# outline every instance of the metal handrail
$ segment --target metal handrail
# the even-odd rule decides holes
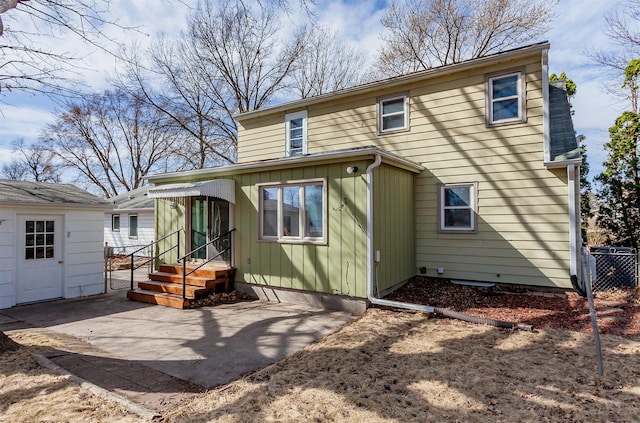
[[[224,254],[228,251],[232,251],[232,244],[233,242],[231,234],[237,229],[234,228],[224,233],[184,255],[178,259],[178,262],[182,262],[183,268],[182,276],[183,278],[183,287],[182,291],[183,299],[184,301],[186,298],[186,280],[187,276],[193,273],[207,264]],[[229,236],[229,243],[228,247],[221,251],[217,254],[195,267],[188,272],[186,270],[186,266],[187,262],[186,258],[216,242],[223,238]]]
[[[128,255],[131,257],[131,285],[130,287],[132,291],[134,288],[134,271],[147,264],[161,257],[161,256],[174,249],[177,249],[177,255],[180,256],[180,232],[185,230],[181,228],[149,244],[142,247]],[[134,260],[134,255],[139,252],[147,248],[152,248],[156,244],[174,235],[177,235],[177,240],[176,244],[141,263],[136,266]]]

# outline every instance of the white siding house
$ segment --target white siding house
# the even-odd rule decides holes
[[[59,298],[71,298],[104,293],[104,259],[102,223],[105,210],[114,207],[109,203],[72,185],[0,180],[0,309],[20,304]]]
[[[154,209],[154,200],[148,197],[149,186],[145,186],[108,199],[114,205],[114,209],[105,213],[104,220],[104,242],[114,249],[114,254],[128,254],[143,246],[151,243],[154,239],[155,228]]]

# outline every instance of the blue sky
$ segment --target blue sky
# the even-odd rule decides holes
[[[550,58],[550,73],[565,73],[576,82],[578,89],[573,102],[575,112],[574,125],[577,132],[587,137],[587,145],[592,177],[603,170],[601,164],[607,158],[602,146],[608,141],[608,129],[627,106],[626,102],[608,94],[604,88],[611,75],[588,59],[585,53],[589,49],[606,47],[608,43],[601,30],[604,26],[604,15],[617,5],[615,0],[561,0],[555,9],[557,15],[547,36],[537,41],[547,40],[551,43]],[[185,18],[190,8],[185,4],[194,2],[171,0],[112,0],[111,13],[121,25],[139,27],[139,33],[127,33],[115,28],[108,30],[112,37],[128,42],[135,38],[144,45],[155,35],[163,33],[167,35],[175,34],[185,27]],[[380,43],[382,7],[386,2],[381,0],[360,1],[346,0],[317,0],[317,14],[320,24],[329,26],[373,58]],[[30,96],[15,92],[3,92],[0,105],[0,165],[10,159],[10,141],[22,137],[27,141],[35,140],[46,124],[52,122],[55,105],[45,98]],[[97,92],[109,87],[105,76],[115,71],[115,60],[107,55],[94,52],[82,43],[66,39],[63,46],[67,51],[81,52],[87,56],[87,70],[79,71],[83,80]],[[283,19],[283,25],[295,17],[290,16]],[[291,0],[291,4],[297,5],[299,0]]]

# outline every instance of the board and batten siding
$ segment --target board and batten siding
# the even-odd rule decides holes
[[[156,265],[170,263],[177,263],[178,258],[186,253],[186,241],[185,230],[186,224],[185,222],[186,216],[185,198],[179,199],[155,199],[155,230],[158,235],[158,240],[155,253],[157,255],[163,252],[167,252],[160,256]],[[175,201],[175,207],[171,206]],[[179,248],[175,248],[177,244]]]
[[[15,304],[15,249],[15,223],[14,218],[15,214],[13,209],[6,207],[0,207],[0,301],[0,309],[10,307]]]
[[[235,239],[236,279],[249,283],[274,287],[358,297],[366,297],[366,184],[361,174],[348,175],[345,163],[338,163],[289,169],[266,171],[237,176],[236,200]],[[259,201],[258,184],[273,182],[298,181],[319,178],[326,179],[327,201],[326,207],[327,219],[327,244],[302,244],[259,241],[258,236],[258,213]],[[366,168],[367,161],[352,161],[348,164]]]
[[[383,165],[374,170],[373,197],[373,217],[374,227],[373,242],[374,258],[376,251],[380,251],[379,257],[381,261],[375,262],[374,283],[374,293],[378,294],[375,290],[382,292],[389,289],[410,278],[416,274],[415,263],[415,243],[414,174],[388,165]]]
[[[234,259],[237,270],[235,281],[278,288],[300,290],[362,298],[366,297],[366,229],[367,225],[366,206],[366,168],[374,161],[370,158],[346,158],[293,168],[256,171],[216,176],[236,180],[236,202],[234,208]],[[326,243],[295,243],[263,241],[259,239],[259,184],[297,182],[318,179],[326,180]],[[379,243],[373,247],[381,251],[380,271],[393,286],[411,276],[414,270],[413,191],[413,173],[384,165],[374,171],[374,178],[395,183],[380,186],[374,193],[375,212],[380,223],[386,227],[379,229]],[[184,227],[184,209],[180,204],[175,210],[169,207],[170,201],[156,200],[156,224],[159,237]],[[354,174],[347,174],[347,166],[357,166],[360,170]],[[159,246],[160,251],[169,248],[171,243],[162,241]],[[175,255],[168,255],[163,261],[175,260]],[[381,289],[387,289],[390,284],[380,284]],[[398,230],[398,221],[403,230]]]
[[[428,276],[436,276],[437,267],[444,267],[444,277],[541,286],[570,287],[568,194],[566,169],[552,170],[545,168],[543,161],[543,111],[541,54],[536,51],[529,56],[434,77],[389,89],[334,98],[308,106],[308,153],[373,145],[421,164],[426,168],[415,180],[415,225],[416,239],[414,267],[426,266]],[[485,82],[487,74],[524,69],[526,85],[526,122],[489,127],[485,123]],[[476,233],[441,233],[438,224],[438,205],[439,185],[452,183],[478,183],[478,227]],[[239,162],[282,157],[284,153],[284,114],[300,110],[292,109],[271,115],[243,120],[239,126]],[[408,91],[410,98],[410,131],[378,135],[376,129],[376,97]]]

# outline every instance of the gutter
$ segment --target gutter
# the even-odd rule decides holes
[[[373,304],[384,306],[415,310],[430,313],[435,313],[434,307],[423,305],[381,299],[374,296],[373,293],[375,269],[375,264],[373,247],[373,171],[380,166],[382,162],[382,158],[380,154],[375,154],[375,159],[373,163],[367,167],[366,172],[367,197],[366,199],[367,221],[366,229],[367,243],[366,247],[367,257],[367,299]]]
[[[373,163],[366,168],[366,180],[367,194],[366,203],[367,221],[366,230],[367,242],[366,246],[367,258],[367,299],[372,304],[383,306],[419,311],[429,313],[437,313],[447,317],[473,323],[490,325],[495,327],[511,329],[518,329],[532,331],[532,326],[527,324],[510,322],[472,316],[459,312],[442,308],[396,301],[381,299],[374,296],[375,270],[376,263],[374,259],[373,230],[373,171],[382,164],[382,158],[380,154],[375,154],[375,159]]]

